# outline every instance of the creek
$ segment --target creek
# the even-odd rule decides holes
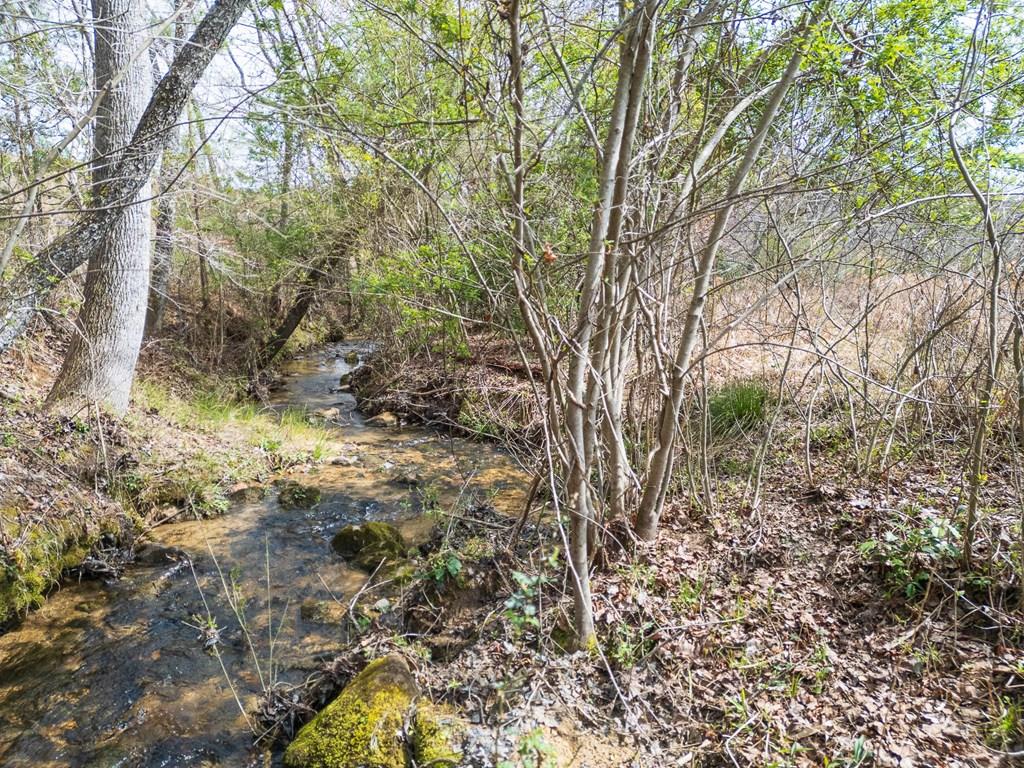
[[[341,342],[302,356],[283,366],[284,384],[275,394],[276,407],[338,408],[328,427],[355,462],[350,466],[322,463],[287,477],[320,488],[321,500],[308,508],[282,508],[271,483],[263,496],[235,502],[223,517],[166,524],[152,531],[150,556],[132,565],[116,581],[91,580],[65,584],[17,628],[0,637],[0,765],[10,768],[54,766],[105,768],[144,766],[279,766],[280,755],[253,748],[255,724],[247,720],[264,687],[278,681],[300,683],[323,661],[343,650],[346,638],[339,626],[307,619],[309,605],[346,604],[366,583],[367,574],[350,567],[329,548],[332,534],[345,524],[384,519],[397,524],[410,545],[426,540],[434,520],[421,510],[426,488],[442,510],[471,494],[484,494],[499,512],[515,513],[523,504],[525,481],[511,458],[492,445],[442,435],[423,428],[384,429],[366,424],[352,395],[337,390],[340,377],[354,368],[345,358],[368,348]],[[241,596],[243,622],[231,607],[228,594]],[[163,547],[179,554],[168,560]]]

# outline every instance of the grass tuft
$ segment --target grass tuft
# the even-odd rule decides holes
[[[760,428],[767,420],[767,408],[769,397],[769,390],[762,382],[755,380],[745,380],[727,384],[708,397],[708,409],[712,430],[718,435],[734,435]]]

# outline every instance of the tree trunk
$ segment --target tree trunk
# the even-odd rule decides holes
[[[169,193],[178,171],[174,163],[174,156],[179,147],[181,130],[178,125],[171,130],[171,137],[164,151],[158,176],[158,189],[159,195],[148,307],[146,321],[146,337],[159,332],[162,326],[171,274],[174,245],[174,231],[177,211],[175,197]],[[179,18],[174,37],[173,51],[176,56],[184,39],[185,25]]]
[[[602,293],[602,284],[609,247],[607,240],[613,214],[620,158],[625,142],[633,140],[629,124],[631,104],[639,101],[649,59],[644,52],[651,45],[658,2],[650,0],[636,12],[635,20],[620,52],[619,75],[603,152],[597,200],[593,213],[586,271],[582,286],[578,318],[571,343],[572,350],[566,387],[565,420],[566,453],[568,457],[567,490],[571,520],[570,561],[574,586],[576,638],[582,648],[595,643],[595,637],[590,590],[590,542],[597,515],[592,482],[602,401],[600,366],[593,366],[594,359],[603,359],[606,341],[600,331],[595,339]]]
[[[150,184],[147,178],[119,214],[101,244],[89,257],[85,286],[84,302],[68,352],[47,402],[72,401],[99,402],[118,414],[126,411],[144,329],[149,282],[150,236]],[[144,41],[145,14],[141,0],[93,0],[95,35],[94,77],[96,90],[107,90],[98,112],[94,132],[93,185],[101,190],[131,137],[147,105],[151,78],[145,57],[133,57],[133,53]],[[108,84],[120,72],[127,72],[115,87],[107,89]]]
[[[684,327],[673,363],[670,391],[663,398],[658,421],[658,443],[652,459],[637,517],[636,534],[642,539],[652,542],[657,536],[660,519],[673,470],[675,441],[687,377],[697,339],[719,247],[726,232],[733,208],[742,191],[746,179],[759,155],[765,139],[785,96],[799,71],[804,52],[804,43],[798,43],[785,71],[773,90],[755,131],[733,176],[726,194],[726,204],[718,210],[698,264],[697,273]],[[821,12],[821,6],[812,16],[810,24],[814,23]]]
[[[169,150],[163,161],[163,167],[158,182],[160,190],[160,197],[157,214],[150,291],[146,321],[146,336],[152,335],[159,332],[162,327],[167,296],[170,284],[174,246],[174,229],[176,217],[176,201],[168,191],[169,181],[174,177],[174,169],[167,170],[170,163]]]
[[[179,54],[157,88],[128,146],[108,175],[108,181],[95,192],[94,205],[80,216],[67,232],[40,252],[34,261],[10,283],[7,302],[0,312],[0,354],[6,351],[24,331],[53,286],[89,259],[93,252],[100,248],[119,219],[126,202],[133,200],[145,184],[167,139],[168,134],[188,100],[195,85],[229,32],[248,5],[248,0],[217,0]]]
[[[348,259],[353,250],[357,235],[357,230],[353,229],[342,233],[328,256],[310,267],[284,320],[280,323],[275,331],[264,343],[253,359],[250,370],[251,378],[255,379],[274,359],[280,352],[307,314],[316,298],[321,284],[326,280],[330,280],[336,269]]]

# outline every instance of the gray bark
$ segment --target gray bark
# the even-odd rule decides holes
[[[146,182],[169,135],[197,82],[228,33],[248,5],[248,0],[217,0],[175,60],[155,91],[129,145],[110,171],[107,182],[95,192],[95,206],[83,213],[67,232],[42,251],[31,264],[12,281],[5,305],[0,312],[0,354],[6,351],[25,329],[54,285],[87,261],[93,252],[100,247],[116,224],[127,201],[132,201]]]
[[[47,401],[100,402],[117,414],[126,411],[144,329],[149,281],[151,186],[147,178],[113,223],[99,247],[89,255],[83,306],[64,362]],[[100,190],[107,182],[148,103],[151,78],[146,58],[132,55],[145,41],[141,33],[146,21],[141,0],[92,0],[95,35],[94,88],[105,92],[97,114],[94,131],[93,187]],[[125,75],[112,89],[106,86],[122,71]]]
[[[597,523],[595,503],[590,485],[595,451],[600,393],[595,391],[601,373],[592,366],[592,354],[608,246],[607,241],[613,213],[620,158],[624,143],[633,139],[629,123],[631,105],[638,104],[649,61],[649,54],[658,6],[657,0],[647,0],[620,51],[619,75],[603,152],[597,199],[591,225],[587,266],[580,297],[580,313],[571,343],[572,353],[566,388],[566,439],[569,462],[566,487],[571,515],[570,558],[574,579],[575,630],[581,647],[587,647],[595,641],[589,577],[590,561],[590,539]]]
[[[805,49],[801,43],[791,57],[786,69],[773,90],[755,131],[733,176],[726,194],[726,204],[717,212],[707,241],[699,259],[697,273],[685,323],[673,363],[670,392],[663,398],[658,421],[658,443],[652,459],[637,517],[636,534],[642,539],[650,541],[656,538],[673,468],[675,442],[688,372],[699,334],[700,324],[719,248],[726,232],[733,208],[742,191],[746,179],[759,156],[767,134],[791,85],[798,75]],[[820,11],[810,18],[813,25]]]
[[[170,139],[164,151],[158,175],[158,190],[159,196],[148,306],[146,320],[146,336],[161,331],[171,275],[174,246],[174,232],[176,216],[176,198],[169,192],[179,170],[174,166],[174,156],[179,147],[181,130],[177,125],[172,130]],[[185,31],[184,23],[179,18],[174,37],[173,51],[175,55],[180,51]]]

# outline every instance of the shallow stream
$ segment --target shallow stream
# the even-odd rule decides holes
[[[340,628],[304,618],[303,603],[350,600],[365,582],[366,575],[347,566],[328,546],[333,532],[348,523],[380,518],[398,523],[410,544],[425,539],[432,521],[420,511],[425,488],[444,506],[467,494],[485,494],[500,511],[513,512],[523,504],[524,479],[510,458],[493,446],[444,436],[421,428],[387,429],[366,425],[351,395],[337,391],[339,378],[354,367],[344,360],[352,351],[365,355],[365,346],[338,343],[288,363],[276,407],[339,408],[329,427],[346,443],[344,457],[357,460],[350,466],[325,463],[288,478],[321,488],[321,501],[309,509],[282,509],[271,486],[263,498],[236,502],[223,517],[163,525],[150,538],[159,547],[174,547],[188,556],[171,560],[158,547],[117,580],[66,584],[16,629],[0,637],[0,765],[10,768],[57,766],[91,767],[279,765],[279,756],[257,752],[247,717],[263,688],[273,681],[300,682],[322,661],[343,647]],[[244,627],[230,606],[226,595],[236,592],[244,598]],[[216,638],[216,654],[207,645]]]

